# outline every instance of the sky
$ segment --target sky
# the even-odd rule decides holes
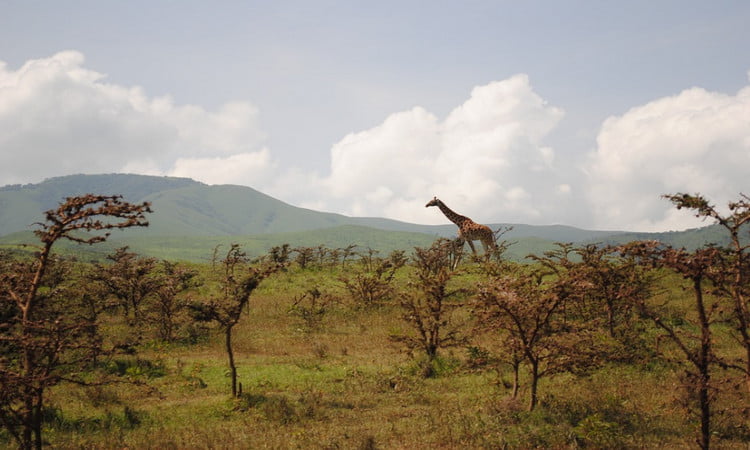
[[[38,183],[50,177],[81,173],[130,173],[187,177],[209,184],[246,185],[293,205],[354,216],[382,217],[424,224],[448,223],[438,210],[423,206],[436,195],[456,211],[482,223],[562,224],[592,229],[644,231],[680,230],[707,224],[676,208],[660,196],[677,192],[700,193],[720,207],[750,191],[750,1],[635,0],[627,2],[579,1],[316,1],[86,1],[0,0],[0,185]]]

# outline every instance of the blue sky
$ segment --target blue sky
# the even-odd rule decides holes
[[[446,220],[422,205],[435,194],[459,212],[485,222],[561,223],[592,228],[659,230],[699,225],[658,197],[675,191],[702,192],[721,204],[748,190],[744,168],[750,161],[750,26],[750,2],[649,1],[613,2],[590,1],[340,2],[327,1],[223,2],[156,1],[104,2],[0,1],[0,127],[0,184],[37,182],[47,177],[72,173],[129,172],[190,177],[212,184],[232,183],[251,186],[292,204],[353,215],[381,216],[422,223],[440,223]]]

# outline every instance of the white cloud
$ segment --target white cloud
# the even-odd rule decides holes
[[[477,220],[510,221],[539,219],[547,206],[534,203],[534,193],[555,192],[554,151],[541,143],[563,116],[562,110],[548,105],[533,90],[526,75],[518,75],[510,78],[474,88],[469,99],[442,120],[420,107],[390,115],[382,124],[371,129],[348,135],[331,148],[331,174],[321,181],[331,198],[326,208],[346,212],[353,215],[376,215],[424,223],[442,223],[446,219],[434,210],[426,210],[423,205],[435,194],[460,212]]]
[[[234,102],[223,105],[218,111],[208,111],[193,105],[178,106],[168,97],[148,97],[140,87],[127,87],[105,82],[106,76],[83,67],[84,57],[80,52],[65,51],[48,58],[28,61],[18,70],[9,70],[5,64],[0,65],[0,184],[39,181],[43,178],[73,173],[130,172],[157,174],[177,173],[199,179],[210,179],[214,182],[251,182],[262,171],[257,164],[271,164],[268,152],[260,148],[264,137],[258,126],[258,110],[248,103]],[[244,179],[238,172],[247,168],[250,179]],[[221,178],[222,171],[228,176],[226,181]]]
[[[271,159],[270,152],[265,148],[260,151],[236,154],[227,157],[183,158],[178,158],[167,175],[179,177],[188,177],[209,184],[235,184],[253,186],[265,185],[274,176],[275,165]]]
[[[423,205],[436,194],[457,211],[481,222],[553,223],[565,217],[580,221],[573,224],[602,228],[646,230],[675,229],[703,225],[684,211],[677,211],[659,195],[678,192],[703,193],[720,206],[746,192],[747,170],[750,165],[750,85],[732,96],[695,88],[636,107],[603,123],[594,148],[583,166],[585,176],[565,171],[574,164],[560,158],[546,140],[564,116],[562,109],[548,105],[534,90],[525,74],[475,87],[466,101],[442,118],[419,106],[389,115],[379,126],[346,135],[330,149],[330,174],[320,175],[302,167],[280,168],[265,146],[257,108],[247,102],[230,102],[211,112],[195,105],[178,105],[168,96],[151,97],[140,88],[107,83],[107,76],[84,67],[83,55],[72,50],[26,63],[15,71],[0,61],[0,184],[35,182],[47,177],[76,173],[127,172],[190,177],[211,184],[239,184],[254,187],[296,205],[360,216],[378,216],[423,223],[446,223],[439,211]]]
[[[604,123],[597,138],[597,149],[591,154],[586,170],[589,175],[589,197],[597,222],[594,226],[606,228],[648,230],[679,229],[705,225],[685,211],[676,211],[660,195],[680,192],[704,194],[718,206],[737,199],[741,191],[747,191],[747,171],[750,166],[750,87],[746,87],[733,96],[694,88],[686,90],[675,96],[659,99],[632,109],[621,116],[608,118]]]

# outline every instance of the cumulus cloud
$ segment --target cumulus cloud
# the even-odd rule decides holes
[[[213,111],[190,105],[176,105],[170,97],[148,97],[140,87],[127,87],[107,82],[104,75],[84,67],[84,55],[75,51],[65,51],[48,58],[30,60],[15,72],[0,62],[0,184],[39,181],[44,178],[72,173],[132,172],[155,174],[178,174],[209,182],[222,182],[219,175],[224,167],[232,182],[253,183],[254,177],[263,172],[258,165],[272,165],[268,152],[261,147],[264,136],[258,125],[258,110],[246,102],[231,102]],[[247,168],[246,178],[238,172]]]
[[[553,150],[543,144],[543,140],[562,118],[563,110],[548,105],[532,88],[526,75],[517,75],[510,78],[474,88],[469,98],[442,120],[420,107],[390,115],[383,123],[371,129],[347,135],[331,148],[331,173],[319,182],[331,197],[327,208],[360,216],[379,215],[422,223],[438,223],[446,220],[433,210],[425,210],[424,205],[435,194],[461,212],[478,220],[506,221],[539,219],[545,212],[546,204],[534,201],[536,196],[556,192]]]
[[[246,102],[230,102],[213,111],[192,105],[178,105],[168,96],[149,96],[140,88],[109,83],[106,76],[85,67],[82,53],[69,51],[27,62],[15,71],[0,61],[0,184],[25,183],[65,174],[123,172],[190,177],[211,184],[231,183],[251,186],[299,206],[360,216],[380,216],[421,223],[446,223],[440,212],[423,206],[435,194],[459,212],[482,222],[553,223],[563,218],[587,217],[575,224],[610,229],[652,230],[675,229],[704,225],[685,212],[676,210],[659,195],[678,192],[703,193],[719,206],[738,197],[741,191],[747,192],[747,169],[750,165],[750,85],[731,96],[694,87],[671,97],[655,100],[604,121],[586,161],[579,165],[585,176],[568,171],[573,164],[561,161],[546,140],[564,116],[562,109],[549,105],[532,87],[528,77],[522,74],[474,88],[466,100],[442,118],[419,106],[389,115],[378,126],[346,135],[330,149],[330,174],[318,174],[301,167],[278,167],[259,124],[257,108]]]
[[[621,116],[611,117],[604,122],[597,139],[597,146],[586,167],[589,178],[589,198],[598,227],[607,228],[647,230],[682,229],[706,225],[683,211],[677,211],[659,195],[681,192],[702,194],[710,198],[718,207],[738,198],[741,190],[747,192],[747,169],[750,165],[750,87],[745,87],[735,95],[710,92],[700,88],[688,89],[672,97],[662,98],[631,109]]]
[[[271,160],[271,155],[268,149],[264,148],[257,152],[242,153],[223,157],[191,158],[178,158],[169,172],[170,176],[195,178],[199,173],[199,180],[209,184],[247,184],[250,179],[257,186],[264,185],[272,178],[276,167],[275,163]]]

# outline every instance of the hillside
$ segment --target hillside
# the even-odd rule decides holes
[[[295,207],[248,187],[232,185],[207,185],[190,179],[120,174],[102,175],[75,175],[53,178],[37,184],[4,186],[0,188],[0,243],[35,242],[29,232],[43,216],[43,212],[58,205],[65,197],[90,193],[109,195],[120,194],[129,202],[151,201],[154,213],[149,216],[150,226],[144,229],[130,230],[113,234],[111,246],[130,245],[133,249],[153,256],[192,260],[203,260],[215,245],[236,242],[246,245],[249,252],[260,253],[275,245],[344,247],[352,244],[385,252],[398,248],[408,250],[416,246],[428,245],[437,237],[451,237],[456,235],[456,227],[449,223],[442,225],[422,225],[375,217],[352,217]],[[615,244],[638,239],[654,239],[680,247],[695,248],[709,242],[722,242],[723,236],[715,226],[682,232],[658,233],[634,233],[586,230],[562,225],[539,226],[495,223],[488,225],[494,229],[513,227],[502,238],[514,243],[507,254],[514,259],[521,259],[531,252],[539,253],[552,248],[554,242],[593,243]]]
[[[248,187],[232,185],[208,185],[185,178],[162,177],[120,174],[102,175],[73,175],[48,179],[41,183],[0,187],[0,236],[28,230],[30,225],[40,220],[44,211],[53,208],[66,197],[88,193],[109,195],[120,194],[129,202],[150,201],[155,213],[149,217],[150,225],[146,230],[139,230],[139,235],[158,236],[239,236],[272,233],[296,232],[350,225],[393,231],[427,234],[433,236],[455,236],[456,227],[450,223],[436,226],[413,224],[389,219],[352,217],[336,214],[315,211],[290,205]],[[505,236],[510,239],[532,237],[548,240],[576,242],[618,234],[614,232],[592,231],[558,225],[538,226],[515,224],[512,231]],[[489,224],[494,228],[505,227],[509,224]]]
[[[0,236],[28,229],[29,225],[39,220],[42,212],[54,207],[65,197],[90,193],[109,195],[120,194],[128,201],[135,203],[146,201],[151,202],[155,213],[149,216],[150,227],[140,233],[152,236],[216,236],[257,234],[262,233],[300,231],[341,225],[345,223],[345,216],[317,212],[292,206],[274,199],[251,188],[230,185],[210,186],[185,178],[160,177],[118,174],[104,175],[77,175],[53,178],[38,184],[0,187]]]

